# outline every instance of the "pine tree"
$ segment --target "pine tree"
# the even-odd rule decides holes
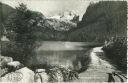
[[[19,7],[16,7],[16,12],[9,17],[5,25],[6,27],[7,34],[6,34],[9,39],[11,43],[12,44],[7,45],[8,49],[12,49],[14,50],[7,50],[10,51],[10,55],[14,60],[18,60],[22,62],[23,63],[25,63],[26,60],[34,55],[33,51],[35,47],[35,43],[37,38],[34,33],[37,31],[38,27],[38,23],[43,19],[43,15],[40,13],[32,11],[28,9],[27,8],[25,4],[21,3],[20,5],[19,3]],[[8,53],[7,55],[9,55]]]

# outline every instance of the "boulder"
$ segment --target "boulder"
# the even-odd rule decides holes
[[[8,63],[13,61],[14,60],[10,57],[8,57],[0,56],[0,66],[2,66]]]
[[[19,69],[24,67],[25,66],[18,61],[12,61],[14,62],[10,62],[6,64],[6,68],[7,67],[9,72],[18,70]]]
[[[11,83],[9,82],[23,83],[33,83],[34,81],[34,72],[26,67],[25,67],[23,68],[22,68],[18,70],[17,70],[14,72],[9,73],[4,76],[0,78],[0,82],[7,82]]]

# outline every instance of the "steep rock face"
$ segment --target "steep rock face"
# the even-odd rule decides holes
[[[69,22],[55,19],[46,19],[47,23],[46,21],[46,26],[49,26],[49,28],[53,28],[54,30],[61,31],[67,31],[73,28],[76,28],[76,23],[70,22],[69,20]]]
[[[86,13],[84,14],[81,22],[79,22],[76,31],[75,31],[70,34],[70,38],[68,38],[72,40],[89,41],[95,41],[104,42],[104,40],[112,36],[126,36],[127,18],[126,20],[127,16],[127,3],[124,1],[116,1],[118,2],[110,1],[102,1],[98,3],[93,4],[95,3],[90,4],[86,11]],[[75,37],[72,36],[76,35],[75,36]]]

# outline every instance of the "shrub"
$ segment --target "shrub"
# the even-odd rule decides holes
[[[108,40],[104,46],[103,49],[105,52],[106,53],[106,57],[108,57],[112,62],[116,64],[119,69],[125,71],[127,70],[127,38],[125,37],[120,37],[122,36],[118,37],[120,36],[116,37],[113,37]]]

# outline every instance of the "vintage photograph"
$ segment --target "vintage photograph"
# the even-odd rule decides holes
[[[72,83],[95,83],[112,82],[127,83],[127,0],[0,0],[0,83],[67,83],[71,82]]]

